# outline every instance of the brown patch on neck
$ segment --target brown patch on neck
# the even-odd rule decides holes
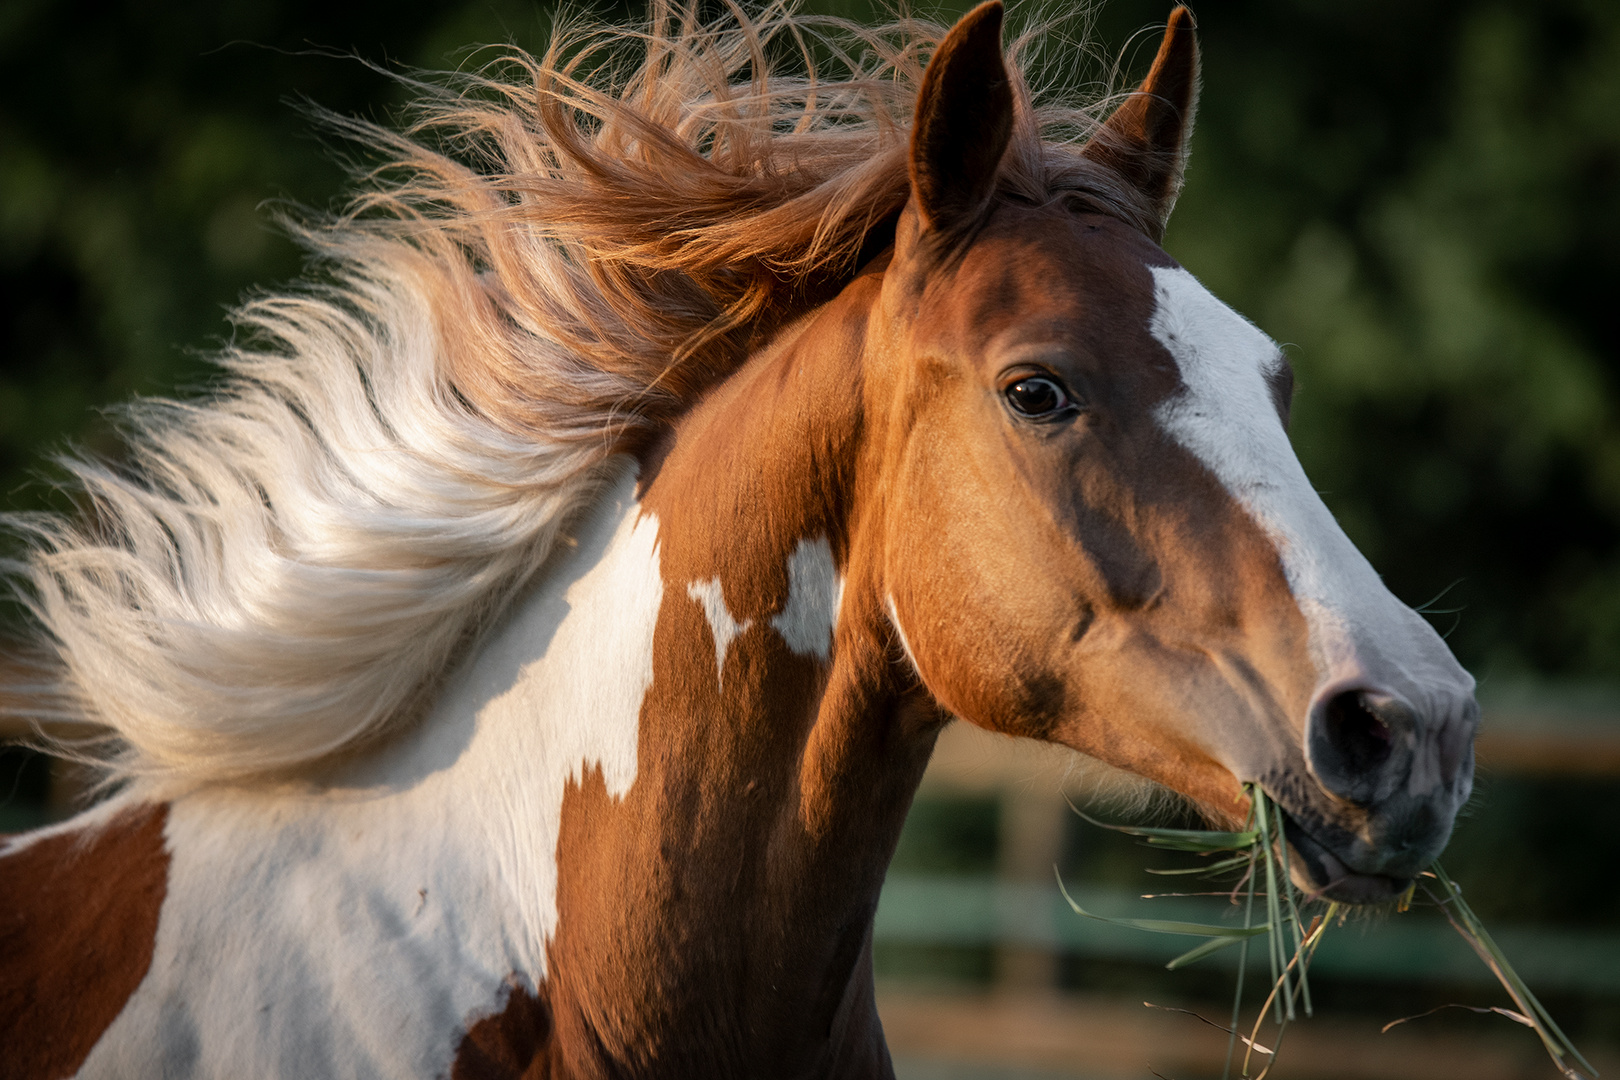
[[[171,861],[164,842],[167,804],[149,804],[128,809],[101,828],[62,833],[32,843],[13,854],[0,855],[0,1047],[0,1077],[53,1080],[74,1075],[149,971]]]

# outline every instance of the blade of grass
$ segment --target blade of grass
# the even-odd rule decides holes
[[[1249,855],[1241,854],[1231,858],[1222,860],[1209,865],[1199,867],[1168,869],[1159,869],[1147,868],[1144,872],[1158,876],[1212,875],[1243,865],[1249,861]]]
[[[1274,800],[1268,800],[1272,813],[1280,856],[1283,888],[1293,929],[1294,945],[1296,956],[1304,947],[1304,942],[1307,935],[1303,930],[1295,897],[1295,891],[1292,879],[1288,844],[1283,824],[1281,811]],[[1305,1013],[1308,1018],[1314,1014],[1309,987],[1307,966],[1303,962],[1298,969],[1297,982]]]
[[[1071,810],[1085,821],[1100,828],[1146,839],[1150,844],[1192,851],[1210,851],[1241,850],[1251,846],[1256,837],[1252,830],[1240,832],[1129,826],[1107,823],[1091,817],[1064,796]],[[1182,849],[1176,845],[1188,845]]]
[[[1555,1027],[1550,1031],[1546,1021],[1550,1020],[1523,984],[1502,967],[1500,960],[1472,931],[1461,924],[1447,911],[1447,918],[1498,979],[1519,1007],[1532,1013],[1530,1026],[1535,1030],[1558,1070],[1571,1080],[1582,1080],[1580,1074],[1563,1060],[1567,1052],[1585,1065],[1584,1060]],[[1592,1077],[1598,1075],[1589,1066],[1585,1066]]]
[[[1589,1073],[1596,1074],[1516,972],[1461,895],[1460,890],[1436,864],[1435,869],[1449,894],[1441,903],[1442,912],[1498,978],[1520,1009],[1529,1014],[1531,1023],[1557,1065],[1567,1075],[1576,1075],[1560,1060],[1566,1053],[1574,1057]]]
[[[1235,1052],[1238,1026],[1241,1018],[1242,995],[1246,976],[1249,947],[1249,938],[1245,937],[1241,941],[1230,1029],[1231,1035],[1223,1068],[1222,1080],[1230,1080],[1231,1065]],[[1246,878],[1248,887],[1244,919],[1244,929],[1251,928],[1256,880],[1254,863],[1256,856],[1255,846],[1251,845],[1248,855],[1249,866]],[[1251,821],[1253,817],[1253,803],[1251,798]]]
[[[1296,992],[1301,994],[1307,1005],[1307,1018],[1313,1014],[1308,1010],[1308,971],[1321,937],[1319,930],[1325,931],[1327,921],[1323,915],[1316,915],[1306,929],[1303,940],[1296,950],[1298,961],[1296,977]]]
[[[1172,850],[1205,853],[1214,853],[1241,849],[1247,846],[1243,841],[1248,833],[1210,832],[1198,837],[1179,838],[1171,837],[1147,837],[1146,842],[1147,846]]]
[[[1534,1021],[1533,1026],[1555,1064],[1567,1076],[1579,1080],[1579,1074],[1562,1059],[1572,1057],[1588,1075],[1594,1078],[1599,1074],[1579,1052],[1517,973],[1463,897],[1460,889],[1436,861],[1431,866],[1432,871],[1445,890],[1445,897],[1435,897],[1448,920],[1499,980],[1524,1015]]]
[[[1258,1036],[1259,1029],[1264,1020],[1267,1009],[1273,1006],[1279,996],[1279,992],[1287,986],[1287,973],[1303,961],[1307,952],[1303,949],[1289,959],[1283,973],[1273,984],[1269,995],[1259,1010],[1251,1035],[1251,1039]],[[1315,926],[1312,934],[1306,941],[1310,954],[1314,954],[1315,945],[1319,941],[1327,926],[1327,921],[1323,920]],[[1278,1032],[1273,1045],[1274,1051],[1279,1047],[1291,1015],[1277,1020]],[[1262,1080],[1271,1065],[1276,1063],[1275,1053],[1271,1061],[1255,1080]],[[1243,1075],[1247,1076],[1248,1065],[1250,1056],[1246,1054],[1243,1065]]]
[[[1205,1024],[1218,1030],[1225,1031],[1236,1038],[1243,1039],[1247,1045],[1248,1040],[1233,1029],[1224,1027],[1206,1018],[1192,1010],[1176,1007],[1158,1005],[1151,1002],[1143,1001],[1144,1006],[1163,1011],[1181,1013],[1191,1016]],[[1264,1046],[1255,1045],[1253,1049],[1264,1054],[1271,1055],[1273,1050]]]
[[[1275,857],[1264,791],[1255,786],[1253,796],[1257,809],[1262,857],[1266,876],[1266,897],[1268,921],[1268,950],[1272,982],[1281,982],[1286,990],[1287,970],[1283,956],[1281,938],[1281,913],[1277,895]],[[1281,1025],[1285,1015],[1283,999],[1290,996],[1286,993],[1278,997],[1274,990],[1272,995],[1276,1012],[1275,1021]],[[1292,1019],[1291,1008],[1287,1012],[1288,1018]]]
[[[1446,887],[1449,894],[1447,902],[1456,908],[1472,936],[1481,943],[1494,961],[1493,970],[1497,970],[1499,979],[1511,980],[1510,991],[1516,989],[1521,992],[1535,1014],[1539,1015],[1569,1050],[1573,1052],[1573,1046],[1508,961],[1487,930],[1463,898],[1460,889],[1437,863],[1432,866],[1438,878]],[[1591,1068],[1582,1060],[1584,1067]]]
[[[1060,891],[1069,905],[1077,914],[1095,920],[1151,932],[1215,938],[1229,938],[1236,939],[1268,932],[1270,926],[1243,928],[1165,920],[1110,917],[1086,911],[1068,894],[1060,875],[1057,879]]]
[[[1211,939],[1168,962],[1165,966],[1167,970],[1175,970],[1189,965],[1207,956],[1233,945],[1239,944],[1247,939],[1243,937],[1224,937]]]
[[[1500,1015],[1532,1029],[1536,1026],[1535,1020],[1519,1012],[1499,1006],[1471,1006],[1459,1003],[1446,1003],[1412,1016],[1403,1017],[1385,1024],[1380,1030],[1381,1034],[1387,1033],[1394,1027],[1430,1016],[1447,1009],[1460,1009],[1476,1013]]]
[[[1296,966],[1295,993],[1303,984],[1309,964],[1331,920],[1317,915],[1304,939],[1290,960],[1290,966]],[[1288,1025],[1286,1021],[1279,1026],[1274,1045],[1274,1053],[1271,1059],[1253,1080],[1265,1080],[1277,1059],[1275,1050],[1281,1046]]]

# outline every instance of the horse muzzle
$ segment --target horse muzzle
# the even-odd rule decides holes
[[[1292,862],[1297,885],[1328,900],[1357,904],[1376,903],[1396,897],[1445,849],[1457,813],[1472,792],[1473,742],[1480,711],[1471,692],[1429,692],[1418,705],[1413,698],[1365,681],[1341,681],[1323,688],[1313,700],[1305,730],[1305,757],[1315,784],[1309,798],[1290,798],[1299,788],[1289,784],[1279,793],[1285,813],[1284,834],[1297,858]]]

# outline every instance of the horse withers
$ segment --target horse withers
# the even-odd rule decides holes
[[[563,52],[517,61],[525,78],[434,98],[420,126],[450,125],[477,151],[471,164],[355,123],[413,176],[305,238],[337,267],[338,285],[259,301],[243,314],[272,344],[225,357],[235,379],[208,402],[142,412],[128,468],[76,467],[99,512],[94,527],[37,523],[25,582],[54,678],[42,703],[107,730],[115,794],[77,818],[0,846],[0,1076],[843,1077],[892,1075],[872,994],[872,920],[885,869],[939,730],[952,719],[1061,744],[1179,794],[1215,823],[1242,823],[1252,782],[1281,806],[1299,886],[1324,899],[1371,904],[1397,896],[1443,847],[1472,777],[1473,683],[1425,622],[1388,592],[1315,495],[1285,435],[1292,381],[1286,357],[1158,247],[1185,164],[1199,70],[1189,15],[1175,11],[1149,75],[1104,121],[1034,100],[1001,45],[1002,5],[991,0],[949,29],[856,30],[847,79],[771,72],[768,43],[829,25],[774,10],[717,27],[656,7],[640,69],[610,94]]]

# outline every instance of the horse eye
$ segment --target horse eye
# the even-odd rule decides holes
[[[1066,409],[1072,404],[1070,398],[1064,387],[1054,379],[1040,376],[1030,376],[1011,384],[1004,391],[1007,401],[1014,411],[1026,417],[1039,418],[1047,417]]]

